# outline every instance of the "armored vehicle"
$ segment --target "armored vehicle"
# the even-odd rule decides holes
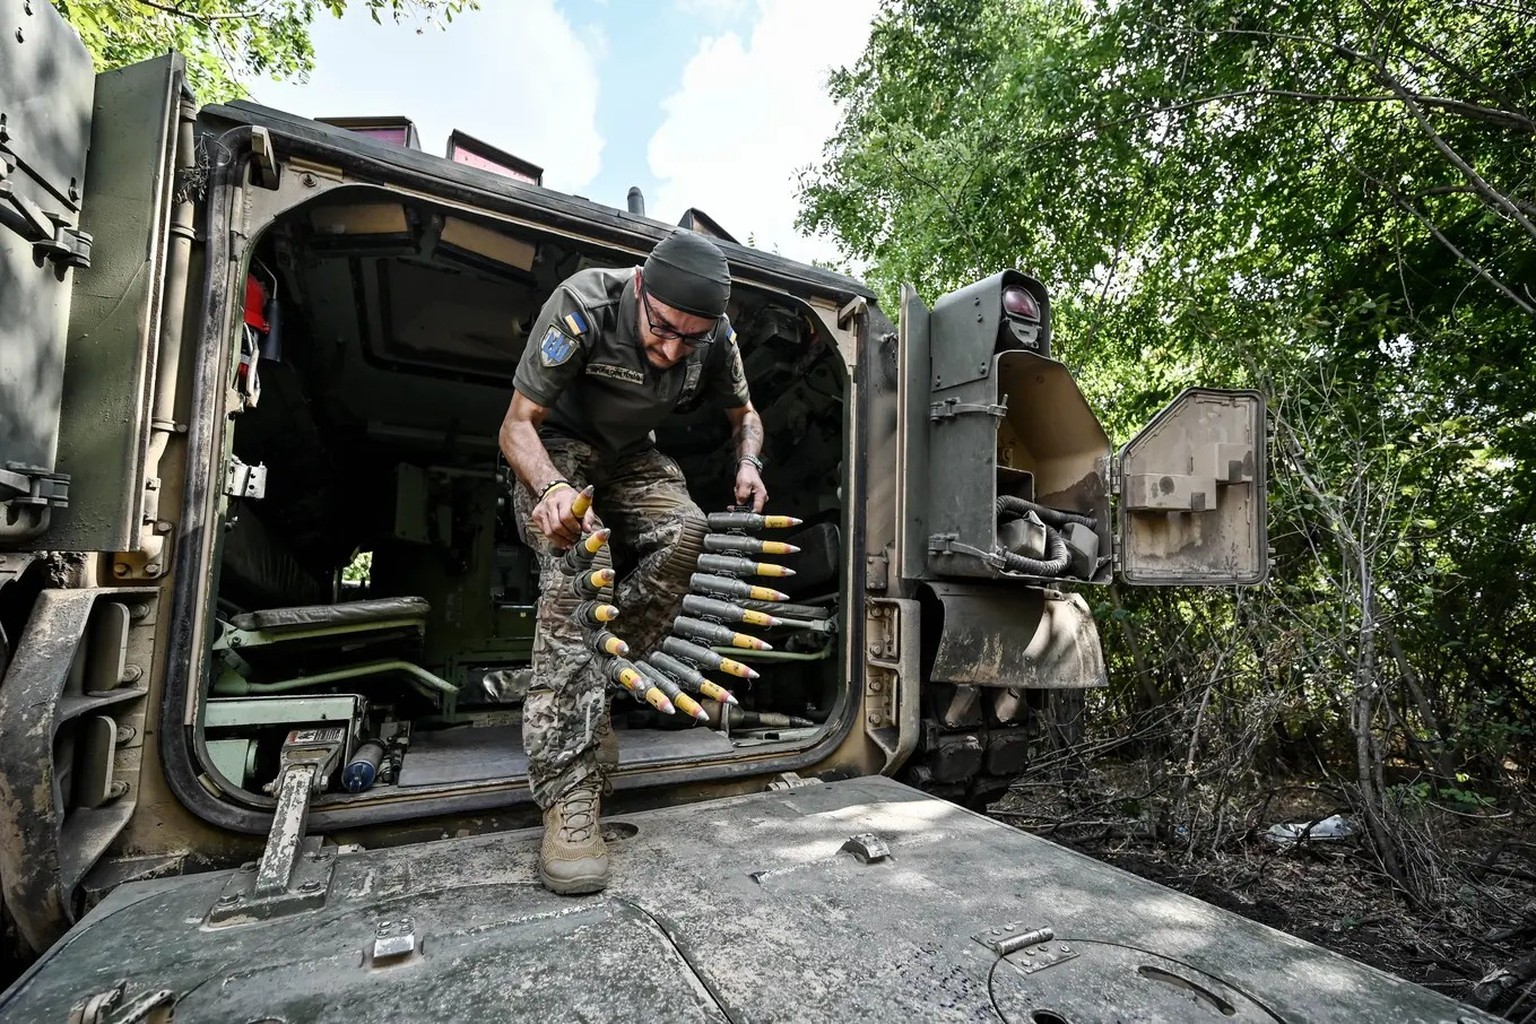
[[[894,320],[860,282],[737,245],[694,210],[687,223],[718,235],[734,276],[730,316],[765,426],[772,509],[804,520],[773,650],[740,652],[760,677],[696,725],[624,700],[615,712],[623,752],[608,817],[619,876],[604,896],[563,900],[537,888],[519,723],[529,672],[536,571],[513,530],[495,437],[531,320],[556,283],[585,266],[633,267],[673,225],[540,187],[534,167],[479,146],[471,159],[441,159],[354,121],[325,124],[246,104],[197,108],[176,55],[97,76],[74,34],[41,0],[0,0],[0,885],[9,939],[33,965],[0,999],[5,1021],[486,1019],[757,1019],[1260,1020],[1481,1020],[1440,997],[1028,837],[967,810],[1007,786],[1105,669],[1084,590],[1120,574],[1132,584],[1244,584],[1266,575],[1264,411],[1254,394],[1191,390],[1117,451],[1051,347],[1050,297],[1038,281],[1009,270],[925,305],[908,289]],[[731,470],[720,417],[682,407],[659,436],[705,509],[727,503]]]

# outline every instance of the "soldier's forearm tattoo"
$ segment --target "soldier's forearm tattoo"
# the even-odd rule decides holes
[[[749,411],[743,417],[734,434],[733,440],[737,459],[749,456],[757,457],[761,455],[764,438],[764,431],[761,419],[755,411]]]

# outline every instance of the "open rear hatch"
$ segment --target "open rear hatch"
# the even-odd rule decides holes
[[[313,803],[317,823],[435,813],[432,797],[499,791],[513,803],[527,767],[521,740],[522,701],[530,685],[538,565],[516,533],[496,434],[512,393],[511,379],[539,308],[559,282],[584,267],[634,267],[642,253],[398,189],[351,183],[331,188],[264,223],[247,251],[244,302],[227,371],[232,415],[222,430],[224,486],[215,501],[217,584],[206,607],[211,654],[198,687],[201,774],[233,803],[270,810],[284,746],[293,730],[343,727],[342,745]],[[636,785],[648,770],[738,771],[743,763],[813,748],[844,730],[849,706],[838,631],[845,605],[849,370],[839,338],[811,302],[772,285],[737,282],[729,311],[755,402],[765,422],[772,510],[805,520],[781,535],[803,550],[780,559],[798,572],[783,583],[785,627],[757,632],[773,650],[729,652],[760,674],[752,684],[715,674],[742,702],[736,708],[705,701],[705,725],[620,697],[613,713],[622,751],[618,787]],[[728,506],[734,472],[728,421],[720,410],[685,405],[658,430],[658,446],[682,464],[692,496],[706,512]],[[631,567],[620,544],[612,553],[621,576]]]

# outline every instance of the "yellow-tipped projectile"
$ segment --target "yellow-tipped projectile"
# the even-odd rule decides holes
[[[690,715],[694,718],[701,721],[708,721],[708,716],[701,706],[691,697],[685,693],[680,693],[674,701],[676,708],[686,714]]]
[[[769,651],[773,649],[767,642],[749,635],[740,633],[733,633],[730,640],[730,646],[746,650]]]
[[[571,507],[571,515],[579,520],[584,516],[591,507],[594,489],[592,485],[588,485],[579,492]]]
[[[589,556],[595,556],[608,542],[611,536],[611,529],[603,528],[585,536],[579,544]]]
[[[784,566],[770,563],[759,562],[754,565],[753,573],[758,576],[788,578],[796,575],[795,571]]]
[[[630,652],[628,644],[622,639],[608,630],[604,629],[591,634],[591,646],[600,653],[619,658],[627,657]]]
[[[801,549],[797,546],[786,542],[768,541],[761,541],[761,550],[762,554],[781,555],[790,555],[799,553]]]
[[[746,665],[729,658],[722,658],[717,670],[745,679],[751,679],[756,677],[757,673]]]
[[[604,568],[590,572],[587,576],[588,584],[594,589],[599,590],[612,584],[617,576],[612,568]]]
[[[707,698],[725,704],[738,705],[739,701],[729,690],[711,681],[707,681],[698,687],[701,694]]]
[[[785,515],[763,515],[763,524],[764,528],[788,528],[801,525],[803,521],[802,519]]]
[[[746,609],[741,609],[741,621],[747,624],[769,627],[779,625],[779,620],[773,616],[763,612]]]
[[[788,600],[789,595],[770,588],[758,586],[751,586],[747,595],[749,599],[780,602]]]
[[[598,627],[605,623],[613,621],[619,616],[619,609],[612,605],[600,603],[593,601],[586,601],[579,605],[573,613],[573,617],[582,624],[591,627]]]
[[[665,714],[676,714],[676,709],[673,704],[659,688],[652,686],[645,691],[644,699],[655,708]]]

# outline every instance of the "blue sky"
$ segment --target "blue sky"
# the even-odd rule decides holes
[[[358,10],[338,21],[325,17],[315,23],[316,71],[308,83],[247,82],[253,100],[308,116],[404,114],[416,121],[424,150],[441,154],[454,127],[545,167],[545,185],[621,207],[631,184],[644,189],[649,215],[674,222],[689,205],[703,209],[740,239],[802,259],[833,257],[827,241],[801,238],[793,229],[795,172],[815,160],[838,117],[822,86],[828,69],[855,61],[863,47],[877,0],[481,0],[480,9],[463,13],[445,28],[415,23],[376,25]]]

